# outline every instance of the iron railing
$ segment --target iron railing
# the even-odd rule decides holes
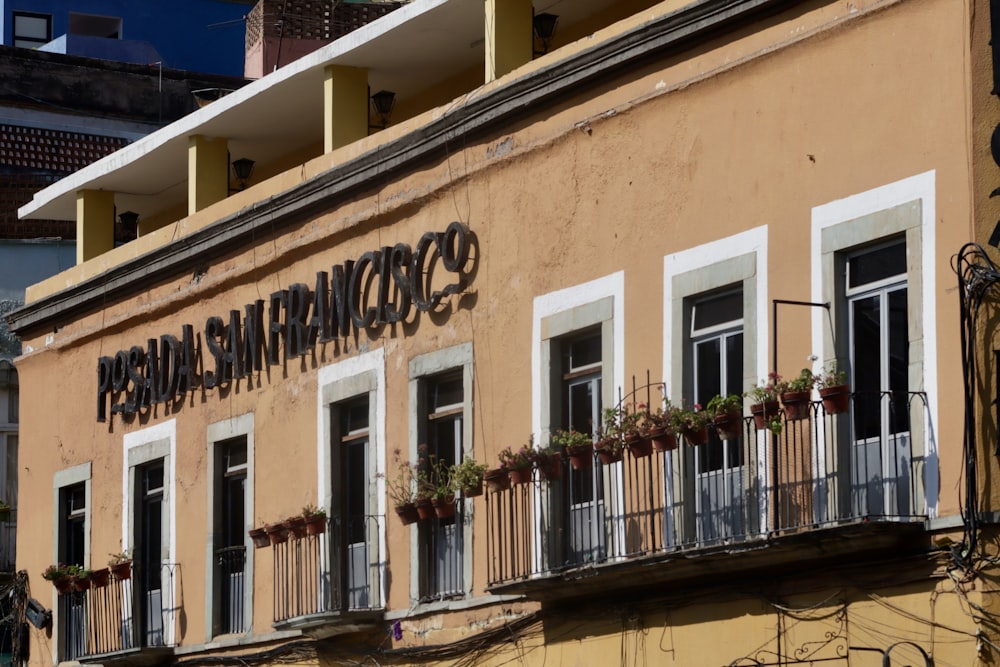
[[[380,559],[380,542],[384,529],[384,517],[371,515],[347,519],[333,518],[328,520],[322,533],[289,534],[287,540],[273,546],[274,570],[274,622],[280,623],[308,616],[332,612],[346,612],[378,609],[382,607],[382,583],[384,566]]]
[[[246,547],[242,545],[217,549],[215,553],[217,592],[218,598],[218,634],[243,633],[246,629],[245,601],[246,597],[245,581],[246,563]]]
[[[579,567],[673,551],[686,551],[863,520],[905,521],[924,518],[923,469],[932,432],[924,393],[884,394],[874,396],[853,395],[848,413],[828,415],[821,401],[812,402],[802,419],[790,419],[779,411],[780,433],[756,425],[753,417],[744,417],[739,435],[724,441],[712,431],[708,444],[692,447],[679,438],[677,448],[642,456],[625,450],[621,461],[605,464],[594,454],[591,469],[575,470],[564,456],[559,463],[557,480],[545,480],[536,469],[530,483],[487,491],[488,585],[498,585]]]
[[[130,567],[117,575],[112,572],[105,583],[92,577],[84,590],[75,589],[58,596],[58,628],[61,638],[61,659],[73,660],[101,655],[111,655],[140,649],[173,646],[173,620],[175,611],[173,599],[175,564],[162,564],[159,590],[142,590]]]
[[[0,520],[0,572],[13,572],[15,568],[16,545],[17,509],[11,509],[6,512],[6,517]]]
[[[455,506],[456,510],[454,516],[447,518],[433,517],[420,523],[418,527],[419,571],[419,593],[421,601],[427,602],[452,598],[464,595],[464,540],[463,531],[466,515],[464,504],[460,499]]]

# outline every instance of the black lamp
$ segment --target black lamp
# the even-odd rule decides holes
[[[542,55],[548,52],[549,45],[555,32],[559,16],[549,13],[534,14],[533,21],[533,32],[541,44],[541,50],[534,51],[535,55]]]
[[[131,238],[137,238],[137,225],[139,217],[138,213],[129,210],[121,213],[118,216],[123,232]]]
[[[255,165],[255,161],[245,158],[240,158],[232,162],[233,175],[240,184],[239,190],[244,190],[248,181],[252,174]]]
[[[395,93],[387,90],[382,90],[371,95],[371,108],[382,124],[368,127],[378,129],[385,129],[387,126],[394,107],[395,97]]]

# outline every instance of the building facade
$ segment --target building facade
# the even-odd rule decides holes
[[[28,571],[28,595],[53,615],[30,632],[30,664],[82,661],[349,664],[608,664],[763,665],[990,664],[1000,653],[995,623],[995,394],[988,315],[968,325],[970,285],[989,279],[989,251],[959,252],[970,242],[986,243],[998,215],[989,137],[1000,116],[992,89],[990,3],[945,0],[585,2],[532,17],[531,3],[421,0],[395,11],[47,188],[21,209],[21,216],[77,221],[78,265],[28,289],[26,305],[8,317],[21,337],[19,501],[39,518],[18,523],[18,567]],[[846,413],[811,391],[804,407],[752,417],[750,398],[741,399],[738,425],[699,444],[692,432],[628,450],[543,459],[533,454],[569,429],[600,442],[604,426],[644,414],[747,392],[776,372],[787,379],[838,364],[852,390]],[[515,469],[526,456],[539,459],[527,472],[494,477],[481,496],[463,492],[416,521],[396,515],[395,498],[440,485],[440,470],[467,460]],[[138,212],[138,239],[116,248],[111,233],[115,206]],[[63,562],[91,572],[44,581],[42,571]],[[560,10],[554,35],[544,26]]]

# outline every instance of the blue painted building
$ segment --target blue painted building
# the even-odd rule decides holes
[[[208,73],[242,76],[244,68],[245,18],[254,4],[254,0],[184,0],[132,2],[121,0],[0,0],[0,44],[140,64],[161,63],[165,67]]]

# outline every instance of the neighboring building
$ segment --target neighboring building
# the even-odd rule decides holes
[[[253,4],[252,0],[179,0],[172,2],[133,2],[119,0],[0,0],[0,44],[17,47],[145,65],[159,65],[168,68],[233,76],[242,76],[245,28],[245,18]]]
[[[275,664],[609,664],[758,665],[991,664],[1000,658],[997,611],[996,359],[989,285],[1000,277],[976,251],[951,262],[969,241],[986,242],[1000,213],[989,146],[1000,112],[990,71],[991,3],[944,0],[716,0],[559,3],[555,35],[532,37],[532,6],[525,0],[417,0],[45,188],[20,210],[21,218],[75,221],[78,264],[34,286],[8,321],[20,336],[20,499],[40,520],[18,523],[18,567],[28,571],[31,596],[53,612],[53,626],[30,630],[28,662]],[[410,493],[440,468],[470,458],[497,467],[506,448],[547,444],[565,428],[598,437],[607,412],[629,418],[668,397],[676,407],[748,390],[775,369],[788,378],[838,363],[854,391],[843,415],[817,399],[756,423],[747,398],[737,429],[696,446],[694,432],[654,449],[560,458],[512,480],[409,524],[395,516],[393,497]],[[126,551],[126,566],[93,578],[41,580],[42,570],[59,562],[104,571],[107,554]],[[115,247],[115,209],[138,212],[138,239]],[[328,514],[319,531],[295,520],[312,504]]]

